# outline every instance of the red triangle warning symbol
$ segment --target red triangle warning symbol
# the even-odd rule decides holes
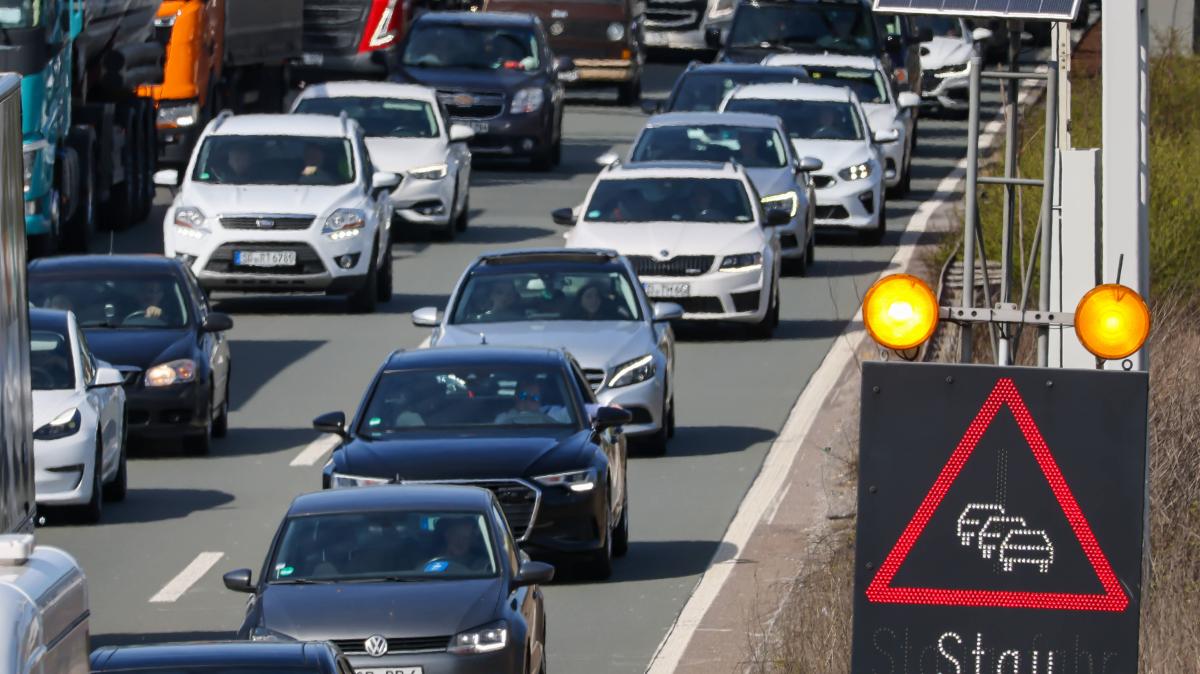
[[[873,603],[1121,612],[1128,606],[1128,599],[1039,430],[1011,378],[999,380],[922,502],[866,590],[867,599]],[[1104,590],[1103,594],[1088,594],[975,589],[953,589],[891,586],[893,580],[932,517],[971,456],[978,443],[1003,405],[1008,406],[1082,549]]]

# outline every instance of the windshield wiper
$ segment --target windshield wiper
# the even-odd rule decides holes
[[[307,585],[330,584],[336,582],[332,580],[320,579],[296,578],[294,579],[281,579],[268,581],[268,584],[273,585],[277,584],[284,585]]]
[[[337,582],[342,583],[365,583],[388,582],[398,583],[405,582],[418,582],[426,579],[401,576],[373,576],[375,577],[353,578],[342,579]]]

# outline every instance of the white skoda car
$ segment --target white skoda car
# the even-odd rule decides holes
[[[604,169],[595,181],[578,213],[569,208],[554,211],[554,221],[575,227],[566,235],[568,248],[613,248],[630,260],[650,300],[677,303],[684,309],[682,319],[696,321],[729,321],[749,324],[756,337],[769,338],[779,321],[780,244],[776,228],[791,221],[791,211],[781,208],[766,209],[745,170],[738,165],[700,162],[646,162],[626,165],[614,164]]]
[[[323,292],[348,296],[353,311],[374,312],[377,302],[391,299],[392,269],[389,236],[392,208],[389,193],[401,182],[397,174],[375,170],[360,125],[343,115],[221,115],[210,123],[200,137],[177,194],[164,219],[164,252],[189,264],[203,288],[245,291]],[[177,184],[181,176],[172,169],[156,173],[157,184]]]
[[[448,240],[467,228],[469,217],[469,185],[473,157],[466,142],[475,136],[471,127],[450,123],[433,90],[422,86],[382,82],[334,82],[310,86],[303,90],[293,104],[292,112],[335,115],[346,114],[363,128],[371,158],[377,169],[398,174],[403,180],[391,193],[393,209],[393,235],[406,226],[432,227],[441,238]]]

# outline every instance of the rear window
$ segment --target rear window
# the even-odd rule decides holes
[[[786,83],[803,81],[792,72],[780,68],[777,72],[765,71],[752,71],[727,73],[711,72],[701,72],[687,73],[682,76],[677,93],[671,103],[669,111],[677,112],[700,111],[717,111],[726,95],[736,87],[751,84]]]
[[[714,124],[689,126],[680,125],[649,128],[642,134],[632,154],[633,161],[703,161],[724,162],[735,161],[743,166],[751,168],[780,168],[786,166],[787,152],[783,140],[775,129],[760,127],[741,127]]]
[[[433,138],[439,135],[436,115],[431,105],[426,101],[375,97],[337,97],[323,98],[306,98],[298,103],[294,112],[337,116],[343,112],[359,123],[367,137],[412,138]]]
[[[724,110],[778,115],[781,119],[791,139],[862,141],[864,131],[854,107],[848,103],[833,101],[778,100],[758,99],[735,99],[729,101]]]

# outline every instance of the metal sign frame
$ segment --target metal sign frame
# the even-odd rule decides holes
[[[1010,9],[1011,5],[1016,4],[1023,6],[1030,4],[1030,0],[873,0],[875,11],[884,13],[923,14],[927,15],[936,14],[970,17],[1060,21],[1072,21],[1077,14],[1082,0],[1071,0],[1070,13],[1066,14],[1060,11],[1052,12],[1039,11],[1042,3],[1039,3],[1039,10]],[[980,5],[996,7],[1003,4],[1004,9],[994,8],[980,8]],[[967,7],[968,3],[974,7]]]

